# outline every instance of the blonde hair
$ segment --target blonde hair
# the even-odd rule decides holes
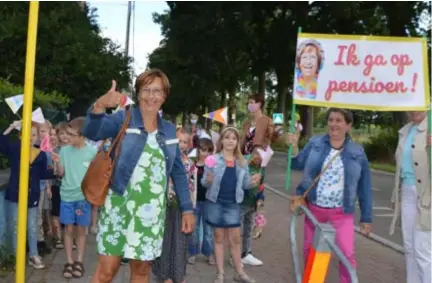
[[[243,167],[247,164],[245,159],[241,152],[240,145],[240,133],[238,129],[233,126],[227,126],[222,129],[217,145],[216,153],[218,153],[222,152],[223,148],[223,140],[228,134],[232,133],[236,136],[237,142],[236,148],[235,148],[234,152],[234,156],[241,166]]]
[[[49,121],[45,119],[45,123],[43,123],[39,125],[39,129],[45,126],[46,127],[47,127],[50,131],[53,127],[50,121]]]

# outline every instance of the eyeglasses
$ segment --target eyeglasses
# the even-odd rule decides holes
[[[154,88],[156,89],[144,88],[142,89],[141,89],[140,93],[146,96],[151,95],[149,94],[153,94],[157,97],[162,97],[164,95],[164,91],[160,89]]]

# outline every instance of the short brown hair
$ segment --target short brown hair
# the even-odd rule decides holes
[[[77,131],[81,134],[84,124],[86,119],[83,117],[77,117],[68,123],[68,127],[69,127]]]
[[[300,70],[300,63],[301,57],[306,50],[313,48],[315,49],[317,55],[318,67],[317,65],[316,76],[318,74],[322,66],[320,65],[323,63],[323,59],[321,51],[320,53],[321,48],[316,44],[312,42],[305,44],[298,52],[296,56],[295,63],[296,61],[296,69]]]
[[[248,97],[248,100],[254,100],[256,104],[257,103],[261,103],[260,104],[261,111],[263,108],[264,110],[265,98],[264,94],[256,93],[252,94]]]
[[[159,69],[149,69],[139,75],[136,80],[135,85],[135,93],[137,96],[142,87],[151,83],[152,83],[155,78],[160,78],[162,82],[164,92],[166,97],[169,95],[171,87],[169,81],[169,80],[165,73],[163,72]]]
[[[351,111],[340,108],[329,108],[326,114],[326,120],[328,120],[331,113],[339,113],[343,115],[344,119],[347,124],[352,124],[353,122],[353,114]]]
[[[207,148],[212,154],[214,150],[214,145],[211,139],[207,138],[200,138],[198,142],[199,149],[200,148]]]

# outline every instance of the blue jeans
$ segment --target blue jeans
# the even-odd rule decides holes
[[[266,168],[262,168],[261,170],[261,174],[262,174],[260,182],[260,186],[264,184],[265,175],[266,171]],[[257,197],[256,195],[257,200],[261,200],[264,201],[265,199],[264,190],[260,192],[258,192]]]
[[[0,191],[0,247],[7,245],[6,244],[7,234],[6,234],[8,229],[7,228],[6,212],[7,212],[5,196],[5,191],[3,190],[4,191]]]
[[[29,249],[29,257],[38,256],[37,241],[37,219],[38,207],[28,208],[27,219],[27,241]],[[11,238],[12,236],[12,242],[13,250],[16,254],[17,240],[17,230],[18,208],[18,203],[7,201],[8,217],[9,224],[8,227],[8,231],[12,231]]]
[[[203,255],[207,257],[213,255],[213,229],[204,219],[205,215],[206,201],[198,201],[194,212],[197,225],[202,222],[203,228],[203,241],[200,249],[200,230],[198,225],[194,232],[192,237],[190,237],[189,248],[189,255],[194,256],[202,252]]]

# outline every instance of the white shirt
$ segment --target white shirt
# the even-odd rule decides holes
[[[327,208],[336,208],[344,206],[343,205],[344,175],[344,167],[340,154],[332,162],[329,167],[320,178],[317,188],[317,192],[316,205]],[[325,159],[322,168],[324,168],[334,155],[340,151],[335,149],[331,149],[330,153]]]

